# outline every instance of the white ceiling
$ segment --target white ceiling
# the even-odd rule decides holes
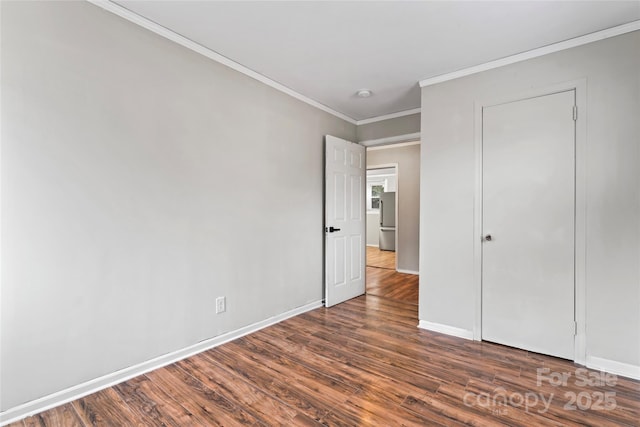
[[[334,110],[359,120],[420,107],[419,80],[455,71],[640,19],[640,1],[483,1],[463,2],[459,1],[383,2],[355,1],[346,2],[146,1],[117,0],[118,4],[142,16]],[[374,96],[364,99],[355,97],[355,92],[362,88],[372,89]]]

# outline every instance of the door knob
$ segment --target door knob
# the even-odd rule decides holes
[[[489,234],[488,234],[484,236],[484,240],[487,241],[492,241],[492,236]]]
[[[331,233],[342,230],[339,228],[335,228],[332,226],[325,229],[325,230]]]

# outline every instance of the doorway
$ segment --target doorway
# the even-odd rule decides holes
[[[574,359],[576,327],[575,296],[576,140],[576,90],[567,90],[482,108],[482,210],[481,339],[567,359]]]
[[[366,255],[366,266],[372,267],[396,270],[397,266],[397,232],[398,226],[397,221],[398,217],[397,213],[398,183],[397,164],[367,166],[366,179],[366,208],[367,212],[366,219],[366,242],[367,246]]]
[[[371,146],[367,147],[367,165],[370,188],[377,184],[383,179],[387,179],[387,185],[384,189],[395,194],[395,201],[387,202],[394,210],[392,218],[383,213],[383,218],[380,218],[377,212],[368,211],[367,218],[368,238],[366,275],[367,281],[366,294],[412,305],[417,309],[418,301],[418,255],[420,152],[420,141],[410,141],[395,144]],[[395,251],[389,249],[388,242],[380,242],[380,235],[389,231],[381,229],[381,220],[385,228],[394,225],[393,221],[385,221],[395,219]],[[371,194],[372,201],[369,206],[374,207],[375,203],[376,189],[372,187]],[[395,187],[393,181],[393,173],[395,169]],[[381,201],[384,210],[385,201],[383,197]],[[375,180],[370,177],[378,175]]]

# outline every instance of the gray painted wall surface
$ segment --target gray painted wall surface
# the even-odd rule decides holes
[[[357,141],[359,142],[390,137],[395,136],[415,133],[420,132],[420,113],[395,118],[367,124],[357,126]]]
[[[355,126],[316,109],[85,2],[2,2],[2,207],[1,406],[3,410],[316,301],[323,297],[323,134],[356,140]],[[217,296],[227,296],[227,313],[216,316],[213,303]]]
[[[379,220],[380,217],[378,212],[368,212],[366,218],[367,223],[366,226],[366,240],[367,245],[379,246],[379,233],[380,229]]]
[[[500,96],[516,95],[530,90],[587,77],[587,111],[579,111],[580,120],[587,120],[587,194],[586,233],[587,355],[640,366],[640,120],[640,31],[624,35],[422,89],[422,161],[421,176],[420,319],[469,330],[474,328],[474,306],[473,234],[475,175],[474,138],[474,102]]]
[[[395,148],[387,148],[380,150],[367,150],[367,167],[386,164],[398,163],[398,219],[396,232],[398,233],[397,263],[400,270],[418,271],[419,265],[419,246],[420,170],[420,144]]]

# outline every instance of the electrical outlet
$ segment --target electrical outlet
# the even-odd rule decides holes
[[[223,296],[221,297],[216,298],[216,314],[218,314],[222,313],[226,311],[226,298]]]

